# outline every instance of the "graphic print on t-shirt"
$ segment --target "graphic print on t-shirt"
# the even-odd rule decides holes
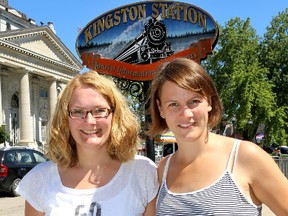
[[[96,202],[92,202],[90,205],[89,212],[83,213],[81,210],[85,209],[85,205],[78,205],[75,210],[75,214],[73,215],[78,216],[101,216],[101,206],[100,204]]]

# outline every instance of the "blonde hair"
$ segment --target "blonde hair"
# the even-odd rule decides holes
[[[48,141],[48,148],[47,157],[61,166],[71,167],[76,165],[78,162],[77,150],[76,143],[69,130],[68,120],[69,102],[74,91],[81,86],[88,86],[98,91],[108,102],[113,114],[111,131],[107,146],[107,150],[111,158],[123,162],[131,159],[135,156],[139,139],[138,136],[140,126],[134,115],[129,108],[126,98],[120,92],[114,82],[94,71],[89,71],[78,75],[71,80],[59,96],[51,124],[49,140]]]
[[[194,61],[189,59],[183,58],[177,58],[170,61],[161,64],[159,69],[157,73],[152,81],[150,88],[150,94],[149,103],[150,101],[148,112],[151,116],[151,123],[147,132],[147,134],[154,138],[157,135],[168,131],[168,127],[165,120],[160,115],[157,104],[156,100],[159,100],[163,84],[167,81],[171,82],[184,89],[196,92],[200,94],[207,99],[208,103],[212,106],[212,110],[208,113],[208,126],[211,128],[215,127],[221,119],[222,115],[222,104],[213,81],[211,78],[201,65]]]

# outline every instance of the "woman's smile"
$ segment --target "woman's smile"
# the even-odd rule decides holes
[[[95,129],[91,130],[79,130],[86,134],[90,135],[94,134],[98,134],[103,130],[101,129]]]

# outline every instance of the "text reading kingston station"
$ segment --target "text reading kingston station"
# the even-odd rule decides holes
[[[133,21],[147,18],[147,4],[139,4],[137,5],[131,5],[112,12],[106,14],[99,18],[95,20],[84,29],[85,43],[86,44],[95,37],[100,34],[106,30],[118,25],[122,23],[126,23],[129,21]],[[193,24],[197,24],[207,30],[206,18],[206,14],[202,11],[192,6],[173,3],[169,4],[165,3],[153,3],[151,6],[151,17],[156,18],[160,17],[162,20],[167,19],[177,20],[181,20],[185,22],[189,22]]]

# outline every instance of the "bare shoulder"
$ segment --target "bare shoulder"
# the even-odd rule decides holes
[[[273,169],[274,171],[278,169],[278,167],[273,158],[260,147],[258,145],[253,143],[249,141],[241,141],[241,144],[239,148],[239,152],[237,158],[237,164],[246,170],[253,179],[253,175],[256,179],[258,176],[262,176],[265,174],[269,174]]]
[[[211,133],[209,135],[209,140],[211,140],[212,146],[215,146],[216,143],[219,148],[220,148],[221,152],[226,149],[226,152],[227,150],[229,155],[230,153],[230,152],[232,148],[232,147],[236,140],[235,138],[227,137],[222,135]]]
[[[262,163],[264,159],[265,160],[269,159],[269,161],[273,161],[273,160],[269,154],[267,153],[260,147],[256,144],[252,142],[248,141],[241,141],[241,144],[239,150],[239,159],[242,159],[249,162],[256,162],[260,160]]]

